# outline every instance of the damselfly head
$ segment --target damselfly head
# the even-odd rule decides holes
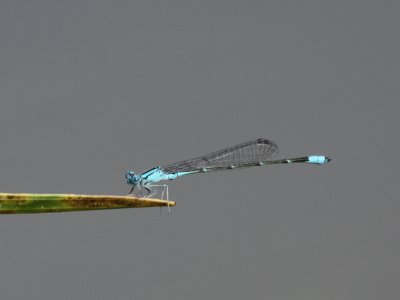
[[[133,171],[127,171],[125,175],[126,180],[127,179],[130,179],[135,175]]]
[[[136,174],[132,171],[128,171],[127,173],[126,171],[125,178],[127,179],[127,183],[130,184],[131,184],[135,185],[139,183],[141,179],[141,176],[139,175],[134,175]]]

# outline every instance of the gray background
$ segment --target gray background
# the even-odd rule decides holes
[[[142,171],[154,166],[192,157],[258,137],[266,137],[278,143],[281,158],[309,154],[328,154],[335,160],[323,167],[308,165],[277,166],[183,178],[170,184],[171,198],[179,203],[171,215],[156,208],[55,214],[0,216],[0,299],[364,299],[400,299],[400,265],[399,140],[400,6],[397,1],[40,1],[2,1],[0,5],[0,179],[2,192],[123,194],[129,192],[122,174],[128,169]]]

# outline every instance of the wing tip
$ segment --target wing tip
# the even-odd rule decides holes
[[[279,149],[276,143],[275,142],[265,138],[259,138],[254,141],[258,144],[268,145],[274,149],[274,155],[276,155],[279,151]]]

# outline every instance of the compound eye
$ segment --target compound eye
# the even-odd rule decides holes
[[[128,171],[125,175],[125,176],[127,179],[131,179],[134,175],[134,172],[130,171]]]

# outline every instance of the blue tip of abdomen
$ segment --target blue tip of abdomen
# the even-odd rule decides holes
[[[323,156],[317,156],[313,155],[315,156],[310,156],[308,157],[308,161],[307,161],[308,163],[317,164],[324,164],[330,161],[331,159],[329,157]]]

